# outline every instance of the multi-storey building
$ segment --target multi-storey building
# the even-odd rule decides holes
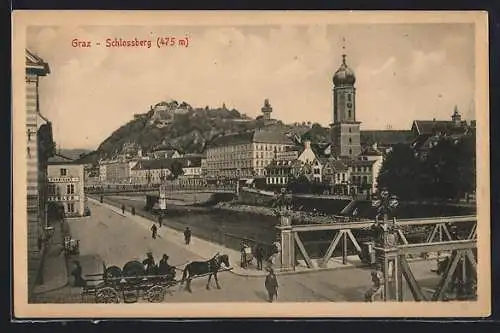
[[[84,190],[85,178],[84,165],[75,163],[74,161],[69,161],[65,162],[60,160],[56,161],[49,161],[48,170],[48,202],[52,202],[60,204],[64,209],[65,216],[69,217],[74,216],[81,216],[85,215],[87,206]]]
[[[207,177],[223,177],[228,178],[265,177],[265,169],[275,157],[276,153],[285,151],[286,147],[293,147],[294,143],[287,137],[285,133],[274,127],[261,129],[219,137],[212,142],[206,153],[206,171]]]
[[[340,160],[330,159],[326,159],[323,164],[322,177],[322,182],[330,187],[332,193],[337,194],[349,194],[350,170],[348,166],[344,162]]]
[[[50,121],[43,117],[40,111],[39,102],[39,78],[50,73],[48,64],[40,58],[26,49],[25,60],[26,67],[25,72],[26,94],[26,123],[27,145],[26,151],[27,161],[27,222],[28,226],[27,230],[28,244],[28,291],[30,296],[32,288],[39,276],[39,271],[43,248],[43,241],[46,237],[45,232],[47,225],[47,201],[46,203],[47,160],[55,153],[55,146],[52,135],[52,127]]]

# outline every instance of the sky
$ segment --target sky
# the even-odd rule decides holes
[[[49,63],[51,73],[40,81],[40,112],[52,120],[55,140],[60,148],[81,148],[94,149],[116,129],[132,119],[134,114],[147,112],[151,105],[163,100],[183,100],[195,107],[226,105],[252,117],[259,116],[264,99],[268,98],[273,108],[272,117],[288,123],[306,121],[317,122],[326,127],[332,121],[332,76],[341,64],[343,52],[347,55],[347,64],[354,70],[356,77],[356,114],[362,130],[383,129],[409,129],[414,119],[450,119],[455,104],[466,120],[474,119],[474,25],[445,23],[441,24],[380,24],[292,26],[157,26],[153,27],[101,26],[31,26],[27,32],[27,48]],[[105,48],[106,38],[153,39],[152,48]],[[156,36],[189,38],[189,45],[166,48],[156,48]],[[91,48],[71,47],[74,38],[92,42]]]

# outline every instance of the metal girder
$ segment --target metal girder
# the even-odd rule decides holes
[[[311,259],[306,250],[297,232],[294,232],[294,238],[304,259],[308,268],[313,268],[313,264]]]
[[[477,264],[473,253],[471,249],[469,249],[465,251],[465,254],[472,266],[475,272],[477,273]]]
[[[295,225],[293,226],[293,230],[298,232],[311,231],[339,230],[344,229],[360,229],[367,228],[373,225],[375,223],[374,219],[369,221],[357,222],[348,222],[325,224],[317,224]],[[473,215],[468,216],[462,216],[440,217],[431,218],[413,219],[405,219],[397,220],[397,225],[401,226],[422,225],[454,223],[458,223],[477,222],[477,216]]]
[[[432,297],[432,301],[439,301],[443,300],[446,291],[460,260],[463,256],[463,251],[458,250],[452,254],[452,258],[450,261],[446,270],[446,272],[437,287],[433,296]]]
[[[347,229],[346,232],[356,249],[359,254],[360,252],[361,254],[362,250],[358,242],[353,234],[351,230]]]
[[[402,230],[398,228],[397,231],[398,235],[403,243],[404,245],[408,245],[409,243],[402,231]]]
[[[436,224],[433,229],[433,231],[429,235],[426,240],[426,243],[432,243],[439,228],[438,226],[440,225]]]
[[[332,256],[334,251],[336,248],[343,234],[343,230],[340,230],[335,236],[331,243],[330,244],[324,256],[321,261],[321,266],[326,267],[326,265]]]
[[[477,247],[477,240],[459,240],[457,241],[438,242],[430,243],[414,244],[402,245],[398,246],[399,252],[401,254],[413,254],[433,252],[438,252],[456,250],[467,249],[471,249]]]
[[[471,231],[468,236],[467,239],[475,239],[477,236],[477,224],[478,223],[474,224],[471,230]]]
[[[414,276],[408,263],[404,256],[399,256],[399,261],[401,272],[407,282],[411,292],[415,301],[428,301],[428,299],[423,292]]]

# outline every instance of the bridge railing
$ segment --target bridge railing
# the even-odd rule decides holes
[[[297,247],[305,262],[308,268],[315,268],[310,255],[300,235],[306,232],[334,231],[334,235],[327,248],[318,261],[319,266],[325,267],[339,246],[343,264],[348,264],[348,245],[350,244],[358,255],[363,255],[363,250],[356,237],[353,230],[366,230],[369,234],[372,227],[375,223],[374,219],[369,221],[353,222],[336,222],[328,224],[316,224],[292,225],[289,221],[276,227],[282,234],[282,240],[284,233],[293,244],[293,249],[281,252],[293,257],[281,261],[290,263],[293,267],[286,267],[285,269],[295,269],[295,247]],[[398,244],[407,246],[412,245],[408,241],[408,235],[414,232],[414,228],[419,228],[424,235],[424,241],[419,243],[427,244],[436,242],[453,241],[465,238],[467,240],[474,240],[476,236],[477,216],[472,215],[468,216],[461,216],[439,217],[415,219],[404,219],[396,221],[398,240]],[[450,232],[450,226],[462,225],[461,230],[466,229],[466,235],[461,237],[455,232]],[[420,255],[425,256],[430,252],[421,251]],[[415,255],[414,251],[408,255]]]
[[[103,194],[124,193],[147,192],[160,192],[160,184],[154,186],[150,185],[123,185],[95,187],[86,187],[84,192],[91,194]],[[230,192],[236,192],[236,187],[228,185],[222,186],[215,186],[209,185],[205,186],[189,185],[163,185],[162,188],[164,190],[168,193],[171,192],[202,192],[211,191]]]

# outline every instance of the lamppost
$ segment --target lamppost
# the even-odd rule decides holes
[[[372,277],[377,276],[382,277],[383,281],[378,281],[379,285],[383,285],[382,294],[384,301],[393,300],[402,300],[402,281],[400,277],[398,257],[397,240],[397,232],[398,227],[394,215],[392,220],[389,220],[389,214],[394,212],[399,204],[398,198],[394,195],[390,195],[386,189],[383,189],[378,196],[373,198],[372,202],[372,206],[377,208],[377,214],[375,218],[375,223],[372,228],[374,237],[374,244],[376,271],[372,273]]]

